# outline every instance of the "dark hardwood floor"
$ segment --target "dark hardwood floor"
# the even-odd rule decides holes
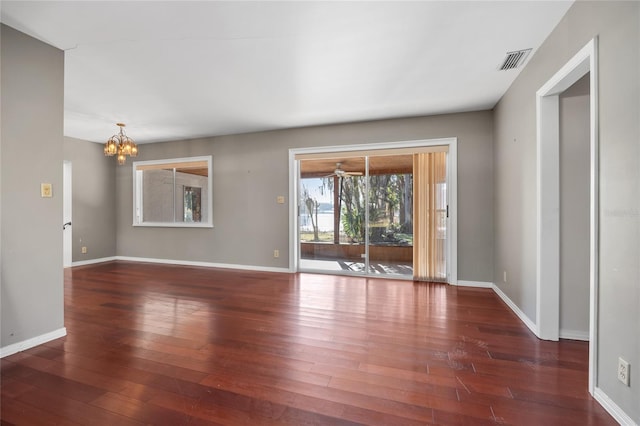
[[[1,360],[2,425],[132,425],[147,424],[170,425],[431,425],[608,425],[616,422],[587,394],[588,343],[571,341],[547,342],[538,340],[490,289],[458,288],[441,284],[322,275],[263,273],[124,262],[114,262],[65,270],[65,337]]]

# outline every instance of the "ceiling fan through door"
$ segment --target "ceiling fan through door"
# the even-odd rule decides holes
[[[332,173],[328,175],[324,176],[326,178],[335,176],[340,178],[341,177],[357,176],[361,176],[364,174],[361,172],[352,172],[346,171],[341,168],[342,164],[341,162],[337,162],[336,164],[336,168],[333,173]]]

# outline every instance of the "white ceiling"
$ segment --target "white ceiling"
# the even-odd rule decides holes
[[[1,1],[2,22],[65,51],[65,135],[101,143],[117,131],[115,122],[126,122],[128,135],[140,143],[335,123],[489,109],[494,106],[521,70],[497,71],[507,51],[529,48],[537,49],[569,8],[572,1],[538,1],[318,2],[245,2],[131,1],[123,2]]]

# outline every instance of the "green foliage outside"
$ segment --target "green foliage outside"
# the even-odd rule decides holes
[[[369,232],[369,241],[373,244],[411,245],[413,241],[412,230],[413,226],[412,219],[412,176],[408,174],[389,174],[369,176],[368,198],[369,196],[368,210],[370,227]],[[338,188],[333,188],[335,182],[333,178],[323,178],[323,187],[331,191],[337,190],[339,194],[341,230],[343,234],[342,242],[345,238],[349,243],[364,243],[366,230],[365,221],[366,195],[367,187],[365,177],[350,176],[337,179]],[[313,228],[313,232],[301,232],[301,241],[328,242],[334,242],[333,232],[318,232],[318,201],[309,196],[308,191],[303,187],[303,200]]]

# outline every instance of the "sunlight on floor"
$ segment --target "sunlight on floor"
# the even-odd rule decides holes
[[[300,259],[300,269],[304,271],[347,271],[364,274],[365,270],[365,266],[364,262],[341,261],[334,260]],[[413,276],[413,270],[412,265],[399,263],[376,263],[370,262],[369,274],[392,275]]]

